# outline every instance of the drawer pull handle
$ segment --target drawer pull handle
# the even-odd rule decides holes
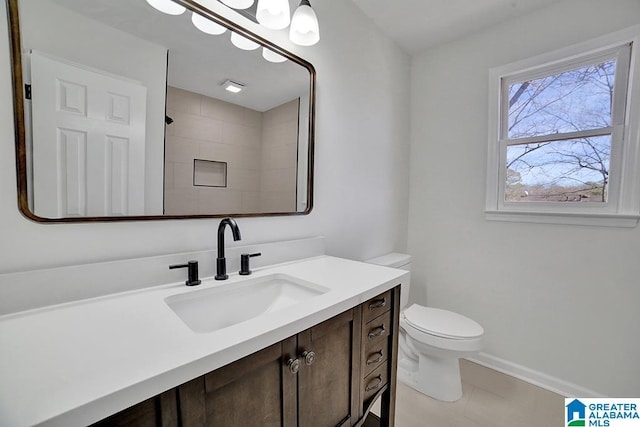
[[[380,326],[368,333],[368,337],[369,339],[373,339],[382,335],[386,330],[384,324]]]
[[[379,375],[374,379],[376,380],[375,384],[368,384],[365,389],[366,392],[372,391],[378,389],[381,385],[383,381],[382,376],[383,375]]]
[[[386,306],[386,299],[384,296],[383,298],[375,301],[369,304],[369,310],[374,310]]]
[[[378,363],[384,359],[383,351],[381,350],[375,353],[373,353],[379,355],[376,357],[371,359],[367,359],[366,364],[367,366]]]

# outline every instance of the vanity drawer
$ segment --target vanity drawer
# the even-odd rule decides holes
[[[370,344],[388,337],[391,330],[391,313],[390,311],[366,323],[363,328],[363,339],[365,348],[368,348]]]
[[[386,385],[388,381],[388,364],[389,363],[385,362],[370,374],[364,378],[361,393],[365,407],[368,405],[368,401]]]
[[[388,360],[388,355],[390,346],[389,337],[385,339],[379,339],[366,344],[364,355],[363,364],[363,377],[365,377],[380,366],[380,365]]]
[[[388,291],[369,300],[362,305],[363,309],[363,323],[366,323],[391,309],[391,290]]]

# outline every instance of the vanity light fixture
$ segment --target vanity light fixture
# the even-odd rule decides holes
[[[295,11],[291,21],[289,36],[290,40],[297,45],[306,46],[310,46],[316,44],[320,40],[319,31],[319,25],[317,17],[314,11],[311,7],[309,0],[302,0],[299,6]]]
[[[309,0],[302,0],[290,19],[290,13],[289,0],[258,0],[256,8],[255,17],[259,24],[269,29],[278,30],[283,29],[290,25],[289,34],[290,40],[295,44],[302,46],[309,46],[314,45],[319,42],[319,24],[317,16],[315,12],[312,8]],[[234,6],[235,3],[254,0],[217,0],[228,6],[237,9],[243,9],[246,7]]]
[[[259,44],[237,33],[232,31],[231,34],[231,40],[232,44],[240,49],[245,50],[254,50],[260,47]]]
[[[277,30],[286,28],[290,23],[290,9],[288,0],[258,0],[256,15],[256,18],[260,24],[267,28]]]
[[[186,11],[186,8],[183,6],[178,4],[171,0],[146,0],[148,4],[155,8],[157,10],[164,13],[172,15],[180,15]]]
[[[288,59],[287,58],[265,47],[263,47],[262,51],[262,55],[265,60],[275,63],[280,63],[284,62]]]
[[[301,0],[299,7],[295,11],[291,19],[290,14],[289,0],[258,0],[256,12],[256,18],[260,24],[267,28],[276,30],[283,29],[290,25],[289,38],[295,44],[302,46],[310,46],[319,42],[319,26],[317,17],[308,0]],[[219,35],[226,32],[226,28],[205,17],[193,12],[192,17],[192,22],[195,27],[206,34]],[[172,15],[179,15],[185,12],[186,8],[172,0],[146,0],[149,5],[164,13]],[[231,41],[233,45],[243,50],[254,50],[260,48],[259,44],[231,30]],[[255,0],[218,0],[224,4],[235,9],[245,9],[251,7]],[[286,58],[264,47],[261,54],[265,60],[276,63],[285,62]]]
[[[254,0],[220,0],[221,2],[230,7],[236,9],[246,9],[252,6],[254,2]]]
[[[235,82],[231,80],[227,79],[221,86],[226,90],[233,93],[238,93],[240,92],[244,89],[245,85],[241,83]]]
[[[195,27],[201,31],[207,34],[214,35],[219,35],[224,33],[227,29],[213,21],[202,16],[194,12],[192,15],[192,22]]]

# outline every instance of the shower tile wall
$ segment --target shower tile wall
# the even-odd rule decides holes
[[[206,214],[295,210],[295,182],[297,134],[297,99],[264,113],[177,88],[167,87],[167,114],[174,122],[166,127],[165,172],[165,214]],[[193,185],[193,175],[194,159],[227,162],[227,187],[206,187]],[[284,115],[295,107],[295,120],[293,131]],[[293,178],[288,186],[283,184],[293,169]]]
[[[294,100],[267,111],[263,114],[262,127],[262,145],[261,168],[260,206],[263,212],[296,211],[296,203],[297,154],[298,136],[298,122],[299,100]]]

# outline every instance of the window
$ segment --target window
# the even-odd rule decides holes
[[[639,218],[638,181],[636,161],[638,154],[638,89],[632,86],[631,67],[637,56],[633,50],[639,29],[635,28],[579,46],[491,70],[489,157],[486,218],[494,220],[636,226]]]

